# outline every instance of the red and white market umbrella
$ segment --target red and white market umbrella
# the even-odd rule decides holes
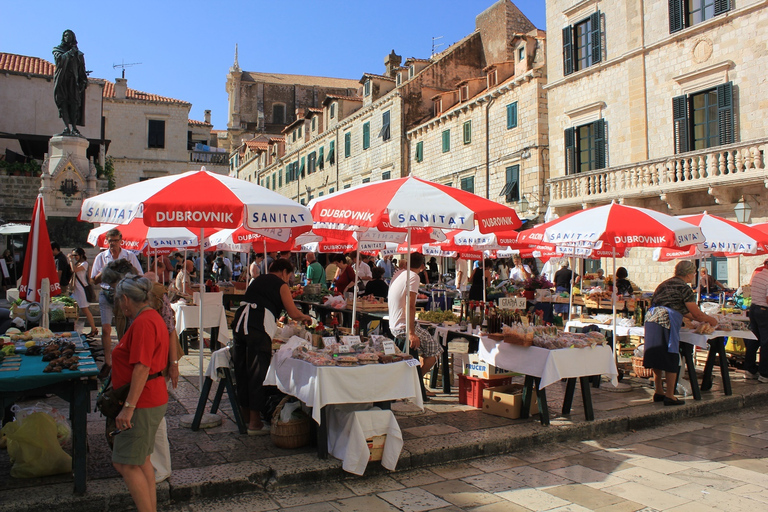
[[[254,231],[286,228],[297,234],[310,229],[313,222],[308,208],[255,183],[209,172],[203,166],[201,170],[161,177],[125,186],[84,200],[78,218],[82,221],[99,223],[128,224],[135,218],[141,218],[148,227],[183,227],[200,230],[199,240],[205,240],[205,229],[215,228],[219,229],[245,227]],[[199,328],[203,333],[203,272],[200,276],[200,298]],[[201,342],[199,373],[202,383],[203,375],[203,351]],[[200,248],[200,259],[204,257],[201,243]]]
[[[522,224],[515,211],[506,206],[459,189],[412,177],[407,177],[364,184],[326,196],[313,199],[309,204],[315,222],[341,224],[363,228],[381,227],[388,224],[396,228],[430,227],[435,228],[473,230],[477,224],[481,233],[515,229]]]
[[[28,237],[21,281],[19,285],[19,297],[31,302],[40,302],[42,294],[42,280],[47,278],[49,282],[49,290],[50,296],[60,295],[62,291],[51,246],[46,220],[43,196],[39,194],[34,205],[31,226]]]
[[[513,209],[469,192],[409,176],[402,178],[364,184],[326,196],[313,199],[309,204],[315,222],[345,225],[347,229],[358,231],[374,228],[385,231],[400,228],[408,228],[407,245],[412,245],[411,232],[413,228],[432,228],[473,230],[476,225],[481,233],[511,230],[521,227],[522,223]],[[410,294],[406,293],[406,308],[410,307]],[[406,336],[410,335],[407,328]]]
[[[187,249],[197,249],[199,236],[186,227],[151,227],[144,224],[143,219],[137,219],[126,225],[104,224],[90,230],[87,240],[89,244],[102,249],[108,248],[106,233],[110,230],[116,228],[120,230],[122,236],[121,247],[127,250],[142,251],[146,246],[153,250],[166,249],[178,250]]]

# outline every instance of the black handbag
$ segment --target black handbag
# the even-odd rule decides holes
[[[116,389],[112,387],[111,376],[97,397],[96,404],[96,408],[101,414],[110,419],[116,418],[119,414],[124,404],[130,389],[130,383],[124,385]],[[155,378],[162,376],[162,372],[158,372],[148,377],[147,382]]]
[[[86,300],[90,303],[97,303],[98,299],[96,295],[92,285],[83,283],[83,282],[75,272],[75,277],[82,287],[85,293]]]

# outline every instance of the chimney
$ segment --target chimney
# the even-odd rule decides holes
[[[385,57],[384,62],[386,71],[385,75],[391,78],[395,78],[395,69],[399,68],[402,61],[401,57],[395,54],[394,48],[391,53]]]
[[[115,90],[115,99],[126,99],[127,83],[127,79],[121,78],[116,78],[115,81],[114,92]]]
[[[211,110],[205,110],[204,113],[204,119],[205,123],[210,124],[211,124]]]

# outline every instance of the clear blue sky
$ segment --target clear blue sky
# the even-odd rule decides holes
[[[65,29],[74,30],[92,77],[114,80],[121,72],[112,66],[121,62],[142,64],[126,68],[127,86],[139,90],[192,102],[191,119],[203,120],[204,109],[212,109],[212,121],[216,129],[226,129],[227,95],[225,89],[226,75],[233,61],[235,44],[239,43],[239,64],[245,70],[359,79],[364,72],[384,73],[383,59],[392,49],[403,57],[429,58],[433,37],[444,36],[437,41],[440,51],[474,31],[475,16],[493,4],[494,0],[257,0],[239,2],[158,0],[152,1],[75,0],[70,2],[42,0],[0,0],[0,15],[4,21],[0,36],[0,51],[43,58],[52,62],[51,49],[58,44]],[[516,4],[537,28],[545,29],[544,0],[516,0]]]

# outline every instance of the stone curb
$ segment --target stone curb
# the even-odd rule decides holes
[[[634,407],[639,414],[631,416],[617,414],[589,422],[543,427],[537,422],[514,426],[517,430],[514,436],[509,435],[511,427],[504,426],[477,430],[469,441],[465,432],[448,434],[428,442],[421,438],[406,441],[396,471],[402,471],[481,457],[513,453],[541,445],[597,439],[608,435],[658,427],[672,422],[765,404],[768,399],[768,387],[752,388],[750,393],[714,397],[701,401],[687,401],[685,406],[672,408],[651,404]],[[313,452],[259,461],[242,462],[173,471],[171,479],[158,485],[158,506],[191,502],[201,498],[230,497],[234,495],[269,490],[285,486],[322,481],[336,481],[357,478],[341,469],[341,461],[331,457],[325,460],[319,460]],[[0,511],[30,512],[53,508],[58,512],[116,512],[132,509],[133,503],[121,478],[89,480],[87,495],[74,497],[70,483],[31,488],[23,488],[0,492]],[[378,464],[373,464],[366,471],[366,477],[390,473]]]

